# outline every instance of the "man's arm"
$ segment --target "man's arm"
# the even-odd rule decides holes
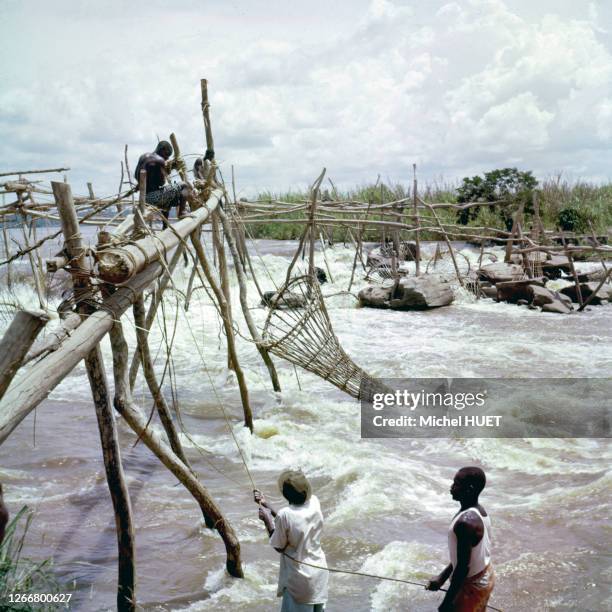
[[[438,591],[444,584],[452,573],[453,568],[452,564],[448,564],[438,576],[431,579],[428,582],[426,589],[432,591]]]
[[[473,545],[481,539],[483,535],[483,527],[481,521],[475,516],[470,516],[474,513],[466,513],[455,525],[453,530],[457,538],[457,566],[453,571],[449,588],[439,608],[439,612],[451,612],[454,608],[454,601],[456,596],[468,575],[470,567],[469,566]]]

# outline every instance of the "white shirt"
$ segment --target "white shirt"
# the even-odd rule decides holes
[[[283,549],[285,553],[298,561],[302,561],[327,568],[326,558],[320,544],[323,522],[323,518],[319,501],[313,494],[302,506],[290,505],[280,510],[275,518],[275,528],[269,542],[275,549]],[[277,595],[282,596],[285,587],[297,603],[312,605],[326,603],[328,588],[328,570],[319,569],[298,563],[281,554],[278,588]]]
[[[468,577],[474,576],[482,571],[489,565],[491,557],[491,523],[489,515],[483,516],[477,507],[471,507],[466,510],[458,513],[451,523],[448,534],[449,553],[454,572],[457,566],[457,538],[454,532],[454,527],[459,518],[470,512],[474,512],[482,521],[484,528],[482,537],[479,543],[471,549],[469,565]]]

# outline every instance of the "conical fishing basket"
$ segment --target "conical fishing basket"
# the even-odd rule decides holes
[[[325,305],[318,281],[308,274],[290,279],[276,294],[272,301],[262,334],[264,343],[270,352],[321,377],[357,399],[370,396],[374,381],[370,376],[354,363],[342,348],[333,330]]]

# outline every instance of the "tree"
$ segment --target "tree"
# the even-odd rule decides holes
[[[457,203],[482,202],[496,202],[502,199],[501,206],[492,205],[492,209],[498,211],[505,225],[510,229],[512,222],[512,212],[521,202],[525,204],[525,210],[529,209],[533,190],[539,183],[530,171],[521,172],[515,168],[504,168],[485,173],[484,178],[480,176],[465,177],[457,191]],[[460,210],[458,216],[459,223],[466,225],[478,216],[479,206]]]

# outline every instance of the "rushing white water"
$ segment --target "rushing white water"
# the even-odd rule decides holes
[[[607,547],[612,454],[607,440],[581,439],[361,440],[359,404],[324,381],[277,359],[283,393],[273,394],[267,372],[250,340],[239,336],[238,351],[245,371],[255,416],[254,436],[240,424],[241,408],[235,377],[226,368],[226,353],[218,316],[204,290],[198,289],[187,314],[183,311],[181,293],[169,294],[151,337],[151,347],[160,347],[157,362],[161,375],[165,352],[162,335],[164,321],[170,336],[177,321],[173,352],[175,384],[186,434],[182,438],[193,464],[235,528],[241,541],[246,579],[232,579],[223,572],[223,547],[218,537],[203,528],[197,505],[141,444],[133,448],[134,436],[120,423],[127,474],[133,501],[138,549],[139,601],[145,610],[275,610],[278,604],[275,596],[278,556],[268,545],[252,499],[250,483],[219,403],[223,404],[257,486],[281,503],[274,479],[283,467],[299,466],[308,474],[322,503],[326,524],[323,545],[331,566],[423,582],[446,564],[446,529],[457,507],[447,492],[455,470],[463,465],[482,465],[489,481],[481,500],[492,516],[495,540],[493,553],[498,583],[491,603],[504,610],[601,610],[611,608]],[[337,244],[326,252],[334,282],[322,286],[333,327],[347,353],[370,374],[381,377],[609,377],[612,363],[612,306],[593,307],[590,311],[565,317],[475,298],[457,287],[454,305],[436,310],[410,313],[356,308],[356,299],[347,293],[354,251]],[[111,609],[115,597],[116,549],[112,511],[104,479],[94,416],[83,366],[78,366],[37,411],[36,429],[30,416],[0,449],[0,477],[5,484],[7,502],[14,512],[25,502],[37,510],[26,552],[31,556],[53,556],[58,575],[75,589],[75,610]],[[441,597],[412,586],[333,573],[328,611],[435,610]],[[251,246],[255,269],[264,291],[282,283],[295,243],[259,241]],[[259,326],[266,318],[253,283],[249,283],[249,300]],[[241,334],[246,334],[234,283],[233,308]],[[176,289],[184,291],[190,268],[180,269],[175,276]],[[146,411],[152,407],[139,380],[136,397]],[[436,269],[452,280],[452,267],[446,258]],[[475,266],[479,253],[465,246],[462,251]],[[359,266],[352,292],[365,285]],[[126,321],[125,329],[134,347],[132,324]],[[110,365],[110,350],[104,345],[105,362]],[[326,266],[319,251],[316,265]]]

